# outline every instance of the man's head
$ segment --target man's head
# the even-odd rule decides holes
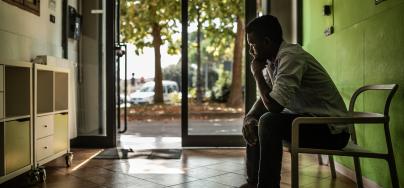
[[[253,55],[256,60],[266,60],[268,59],[273,60],[276,56],[279,47],[283,40],[282,33],[282,29],[278,20],[276,17],[269,15],[263,15],[265,16],[258,17],[253,20],[246,26],[247,40],[250,46],[250,51],[251,55]]]

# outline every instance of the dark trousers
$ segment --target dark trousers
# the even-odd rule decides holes
[[[247,181],[251,184],[257,184],[257,187],[274,188],[280,188],[280,176],[282,161],[282,141],[284,140],[290,142],[291,140],[291,125],[293,120],[298,117],[301,117],[302,115],[286,113],[267,113],[260,117],[256,133],[258,133],[259,143],[254,146],[247,146],[246,151],[246,157]],[[332,149],[340,149],[346,146],[350,137],[349,133],[331,134],[331,133],[327,125],[302,125],[299,131],[300,137],[299,141],[301,147]]]

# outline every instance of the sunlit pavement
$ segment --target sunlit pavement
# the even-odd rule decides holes
[[[132,121],[128,122],[128,128],[126,132],[118,136],[119,145],[123,148],[141,149],[160,148],[181,148],[181,124],[180,120],[166,120],[164,121]],[[242,118],[229,118],[227,119],[192,120],[189,120],[189,126],[188,130],[190,135],[241,135],[242,122]],[[123,125],[121,125],[121,129],[123,129]]]
[[[171,137],[177,137],[181,136],[181,120],[165,120],[163,121],[128,121],[128,130],[123,134],[128,135],[132,135],[146,137],[154,137],[158,136]],[[188,121],[189,127],[188,126],[189,134],[206,135],[240,135],[242,127],[242,118],[230,118],[228,119],[220,119],[198,120],[192,120],[192,119]],[[121,129],[123,129],[123,125],[121,125]]]

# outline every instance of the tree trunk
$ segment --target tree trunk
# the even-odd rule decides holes
[[[227,106],[232,107],[240,107],[243,105],[242,88],[242,56],[243,52],[244,32],[244,20],[240,17],[238,15],[237,20],[237,31],[236,35],[234,48],[233,61],[232,80],[230,90],[230,95],[227,101]]]
[[[200,18],[201,14],[199,7],[197,10],[197,51],[196,55],[197,65],[197,74],[196,87],[197,103],[202,103],[203,99],[203,93],[202,88],[203,82],[202,84],[201,66],[201,27],[202,27]]]
[[[160,34],[161,29],[158,23],[153,23],[152,26],[153,45],[154,49],[155,63],[155,88],[154,103],[164,103],[163,96],[162,73],[161,62],[161,56],[160,47],[162,43],[161,36],[161,32]]]

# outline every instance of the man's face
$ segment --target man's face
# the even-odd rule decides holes
[[[250,47],[249,52],[254,58],[256,60],[261,61],[265,61],[269,58],[268,55],[268,44],[266,44],[267,42],[263,40],[261,40],[254,35],[254,33],[248,33],[247,36],[247,41]]]

